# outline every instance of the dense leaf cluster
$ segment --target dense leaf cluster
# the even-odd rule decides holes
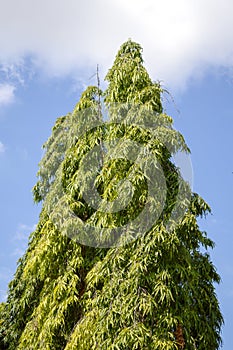
[[[197,218],[207,214],[211,209],[198,194],[191,194],[189,205],[172,230],[166,224],[173,219],[171,215],[177,199],[180,175],[170,156],[178,150],[189,152],[182,136],[172,128],[172,118],[163,113],[161,101],[162,89],[158,83],[153,83],[143,65],[141,46],[129,40],[122,45],[106,78],[109,84],[104,94],[98,87],[88,87],[72,113],[58,119],[45,146],[45,154],[40,164],[38,182],[34,188],[34,200],[44,204],[36,230],[31,234],[27,250],[18,263],[17,271],[9,286],[8,299],[0,308],[0,327],[1,349],[18,350],[88,350],[92,349],[107,350],[180,350],[211,350],[218,349],[221,343],[220,330],[223,322],[215,292],[214,286],[220,279],[206,250],[215,244],[199,229]],[[135,239],[127,240],[130,235],[135,235],[130,225],[125,233],[126,245],[120,236],[115,246],[101,248],[101,243],[96,236],[95,246],[82,244],[88,237],[79,236],[77,240],[72,235],[73,221],[63,220],[67,209],[75,215],[77,224],[75,230],[82,228],[85,223],[94,224],[101,229],[105,227],[122,227],[131,219],[140,215],[146,202],[155,200],[149,195],[147,177],[135,162],[115,157],[106,160],[105,143],[117,138],[124,140],[124,152],[128,139],[148,148],[154,157],[152,167],[158,163],[165,179],[167,191],[163,209],[155,223],[142,235],[134,236]],[[113,203],[119,192],[117,185],[122,179],[129,178],[134,189],[133,198],[123,209],[116,212],[96,210],[84,199],[85,185],[82,178],[83,159],[95,146],[99,147],[102,157],[96,165],[97,175],[95,185],[102,199]],[[102,95],[109,110],[111,123],[105,124],[99,102]],[[131,188],[126,186],[122,202],[129,197]],[[146,125],[156,125],[156,135],[152,135]],[[120,143],[113,148],[118,155],[122,152]],[[112,243],[112,237],[104,237],[105,242]],[[166,140],[170,147],[165,146],[160,140]],[[53,217],[51,208],[57,207]],[[121,122],[115,120],[120,114]],[[128,153],[133,153],[129,145]],[[55,214],[59,219],[54,221]]]

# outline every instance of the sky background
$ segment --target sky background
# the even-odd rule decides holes
[[[26,249],[28,236],[37,223],[40,207],[33,203],[31,190],[36,181],[36,175],[42,154],[42,145],[48,137],[56,118],[73,110],[83,90],[87,85],[96,84],[95,72],[97,63],[100,69],[101,86],[105,86],[103,77],[112,64],[120,45],[129,38],[140,43],[144,50],[145,65],[153,80],[159,80],[170,93],[164,95],[164,105],[166,110],[174,119],[174,126],[183,134],[192,153],[191,157],[194,177],[193,187],[211,206],[213,214],[200,221],[200,225],[216,243],[216,247],[211,253],[211,257],[222,279],[221,284],[216,288],[225,322],[223,329],[223,350],[233,350],[232,326],[233,314],[233,240],[232,233],[233,163],[232,159],[233,139],[233,0],[165,0],[161,1],[153,0],[88,0],[84,1],[74,0],[43,0],[39,1],[27,0],[0,0],[0,247],[0,301],[5,300],[7,285],[12,278],[16,267],[16,262]]]

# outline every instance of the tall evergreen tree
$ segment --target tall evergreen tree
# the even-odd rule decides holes
[[[142,52],[140,45],[129,40],[121,46],[114,63],[107,75],[108,87],[104,93],[98,87],[88,87],[72,113],[58,119],[45,146],[45,155],[40,164],[38,182],[34,188],[35,202],[43,201],[43,207],[37,227],[30,237],[27,251],[19,261],[17,270],[9,288],[7,301],[0,309],[1,316],[0,333],[7,349],[79,350],[102,349],[130,350],[149,349],[173,350],[218,349],[221,343],[220,330],[223,321],[213,285],[221,280],[206,251],[215,245],[198,226],[197,219],[210,212],[210,208],[198,194],[190,192],[178,169],[172,161],[172,155],[179,150],[189,152],[182,135],[172,128],[172,119],[163,112],[161,100],[162,89],[159,84],[152,81],[143,65]],[[108,112],[108,121],[102,110],[100,101],[102,97]],[[93,186],[88,193],[87,185]]]

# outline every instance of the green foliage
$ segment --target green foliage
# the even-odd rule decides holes
[[[27,250],[18,263],[17,271],[9,286],[7,302],[0,307],[0,340],[4,338],[6,348],[10,350],[62,350],[88,350],[92,349],[107,350],[175,350],[218,349],[221,343],[220,332],[223,321],[213,285],[221,280],[206,250],[215,245],[198,226],[197,219],[210,212],[210,208],[198,194],[192,193],[189,205],[172,230],[168,229],[167,223],[173,219],[172,214],[177,198],[180,178],[179,169],[173,164],[171,155],[179,150],[189,152],[182,135],[172,128],[172,118],[163,113],[161,101],[162,90],[158,82],[153,84],[143,64],[141,46],[129,40],[122,45],[106,78],[109,84],[104,94],[98,87],[88,87],[72,113],[58,119],[52,131],[52,135],[44,145],[45,153],[38,170],[38,182],[34,188],[35,202],[43,201],[43,208],[36,230],[31,234]],[[129,140],[136,142],[149,150],[153,156],[151,166],[157,167],[159,161],[166,182],[167,192],[163,210],[158,219],[144,235],[140,235],[126,244],[108,248],[85,246],[72,238],[72,224],[65,220],[67,207],[75,215],[78,223],[93,223],[98,227],[121,227],[141,213],[146,202],[154,200],[149,193],[146,175],[135,162],[118,157],[105,160],[106,150],[103,143],[117,138],[124,140],[124,152],[133,153]],[[96,166],[98,173],[95,185],[101,197],[112,204],[121,189],[117,185],[122,179],[129,178],[134,190],[131,202],[117,212],[98,211],[85,201],[82,180],[83,158],[96,146],[100,147],[103,157]],[[104,98],[105,104],[108,108],[111,123],[103,123],[104,117],[101,113],[100,97]],[[113,155],[122,153],[120,142],[112,149]],[[57,206],[55,213],[61,220],[55,222],[50,210]],[[156,134],[151,133],[147,125],[156,125]],[[130,187],[125,187],[126,194],[122,200],[130,196]],[[128,227],[127,236],[133,234]],[[162,143],[165,139],[169,147]]]
[[[4,340],[5,334],[3,330],[4,318],[4,313],[5,305],[4,303],[0,303],[0,350],[2,350],[6,349],[4,342]]]

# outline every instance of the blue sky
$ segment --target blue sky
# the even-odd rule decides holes
[[[167,96],[169,101],[165,104],[167,112],[174,118],[174,125],[184,136],[192,152],[191,156],[194,180],[193,187],[212,207],[212,215],[201,221],[200,225],[216,243],[216,248],[210,253],[223,282],[216,288],[225,320],[223,331],[224,350],[232,350],[233,290],[233,240],[232,233],[233,163],[232,159],[233,141],[233,4],[231,0],[181,1],[160,1],[120,0],[111,2],[104,0],[83,2],[70,0],[32,2],[28,0],[22,0],[19,7],[17,0],[10,0],[1,5],[0,22],[0,208],[1,215],[0,226],[0,299],[4,300],[8,283],[12,277],[16,267],[16,262],[26,249],[28,236],[37,222],[40,208],[33,203],[31,190],[36,181],[36,174],[42,154],[41,146],[46,140],[57,117],[72,111],[79,98],[81,92],[87,85],[95,84],[95,78],[89,79],[96,72],[96,64],[100,64],[100,76],[102,81],[120,45],[130,37],[141,44],[144,49],[145,64],[154,80],[159,79],[172,95],[175,103]]]

